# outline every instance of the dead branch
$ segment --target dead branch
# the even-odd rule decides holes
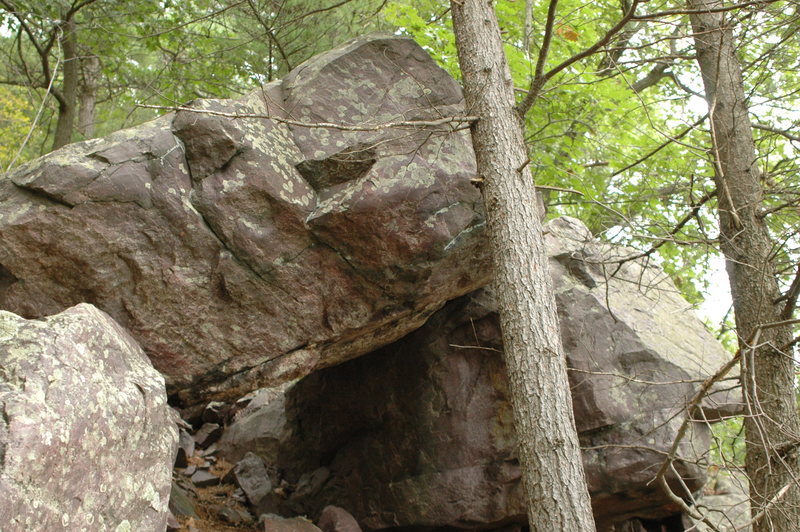
[[[460,125],[477,121],[478,116],[450,116],[435,120],[408,120],[387,122],[371,125],[350,125],[325,122],[312,123],[283,118],[267,114],[249,113],[232,113],[180,106],[165,106],[138,104],[136,107],[169,111],[180,111],[224,117],[235,119],[268,119],[279,123],[301,127],[331,129],[346,131],[378,131],[388,128],[411,128],[434,127],[446,125]]]

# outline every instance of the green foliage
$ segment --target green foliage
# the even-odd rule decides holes
[[[4,171],[16,156],[28,133],[36,110],[31,106],[23,91],[15,87],[0,86],[0,137],[3,141],[0,145],[0,172]],[[33,138],[28,145],[28,153],[39,139]],[[23,160],[26,155],[26,150],[20,156]]]
[[[745,440],[744,425],[744,421],[742,417],[735,417],[712,425],[712,444],[710,452],[710,463],[715,465],[731,467],[732,466],[742,467],[744,463],[746,445]]]
[[[163,110],[143,108],[139,105],[175,106],[196,98],[225,98],[243,94],[262,84],[278,78],[310,57],[362,33],[385,28],[376,15],[381,0],[364,0],[309,2],[302,0],[247,0],[232,2],[217,0],[163,0],[155,2],[119,2],[111,0],[96,0],[79,10],[74,16],[80,57],[96,56],[100,62],[95,137],[163,114]],[[63,35],[62,19],[73,4],[67,1],[16,0],[18,18],[0,7],[0,15],[0,79],[27,89],[30,94],[28,106],[38,106],[50,81],[43,73],[43,56],[52,75],[54,91],[60,90],[63,79],[62,52],[54,36]],[[58,106],[54,98],[48,98],[45,112],[37,125],[39,136],[46,137],[55,125]],[[35,156],[47,150],[38,150],[25,156]],[[24,22],[35,44],[23,28]]]
[[[447,9],[443,7],[443,3],[435,0],[399,0],[389,2],[381,12],[381,16],[387,23],[396,28],[397,33],[413,37],[417,43],[430,53],[435,60],[456,79],[460,79],[460,73],[454,36],[450,19]]]

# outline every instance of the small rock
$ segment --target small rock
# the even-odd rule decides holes
[[[353,516],[348,512],[342,508],[331,505],[324,508],[318,521],[318,525],[322,532],[362,532],[361,528]]]
[[[204,450],[202,452],[202,456],[207,457],[216,454],[218,451],[217,445],[218,444],[214,443]]]
[[[322,532],[313,523],[304,518],[299,517],[291,518],[286,518],[273,514],[262,514],[259,519],[259,525],[258,530],[266,532]]]
[[[182,427],[179,431],[179,437],[178,448],[175,461],[175,467],[187,467],[188,463],[188,458],[194,454],[195,446],[195,442],[191,435],[185,430]]]
[[[228,404],[216,401],[211,401],[205,408],[202,414],[202,420],[207,423],[211,423],[222,424],[227,416],[231,408]]]
[[[269,388],[263,388],[252,394],[250,398],[239,407],[218,443],[221,452],[230,462],[235,462],[243,458],[247,452],[253,452],[267,460],[271,460],[270,466],[274,465],[275,458],[278,454],[279,443],[283,436],[286,422],[284,393],[292,384],[286,384]]]
[[[174,414],[174,417],[179,428],[182,428],[188,431],[192,431],[192,426],[182,417],[180,411],[173,407],[170,408]]]
[[[299,498],[307,497],[319,493],[331,476],[330,470],[326,467],[320,467],[312,472],[303,474],[298,481],[294,494]]]
[[[220,425],[213,423],[206,423],[195,433],[194,438],[196,445],[202,449],[204,449],[208,447],[219,439],[223,431]]]
[[[174,532],[178,531],[181,527],[180,523],[170,510],[167,517],[167,532]]]
[[[226,522],[233,525],[237,525],[243,521],[241,514],[232,508],[226,506],[220,505],[215,507],[214,506],[214,511],[222,521]]]
[[[188,477],[191,477],[197,470],[197,466],[193,464],[188,466],[184,469],[183,474]]]
[[[198,517],[198,516],[195,510],[194,503],[186,491],[173,482],[170,495],[169,508],[173,515],[192,517]]]
[[[220,483],[220,479],[216,476],[207,471],[203,470],[199,470],[191,476],[191,481],[198,487],[206,487],[216,485]]]
[[[272,484],[262,459],[253,453],[248,452],[243,459],[236,464],[225,477],[225,481],[233,481],[243,492],[250,504],[257,508],[260,503],[272,490]]]

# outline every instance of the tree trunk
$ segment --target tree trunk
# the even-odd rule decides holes
[[[526,58],[530,58],[530,42],[532,30],[533,1],[534,0],[526,0],[524,10],[525,8],[523,31],[523,48]]]
[[[63,33],[60,39],[63,56],[63,77],[61,93],[62,97],[59,101],[58,115],[53,145],[53,151],[71,142],[76,115],[80,66],[77,54],[77,37],[75,19],[71,18],[62,24]]]
[[[698,62],[701,70],[711,117],[713,156],[715,162],[721,246],[725,256],[734,307],[738,339],[743,350],[742,381],[748,408],[745,426],[747,439],[746,468],[750,481],[751,509],[754,517],[764,513],[754,526],[755,531],[800,531],[800,487],[798,483],[798,437],[800,430],[795,396],[794,363],[788,346],[793,337],[790,326],[760,329],[765,325],[782,321],[781,310],[776,303],[780,293],[772,258],[776,249],[761,213],[763,194],[740,66],[733,45],[733,33],[722,12],[691,15]],[[722,7],[722,0],[687,0],[692,10],[707,10]]]
[[[94,137],[96,111],[96,104],[98,83],[99,67],[100,69],[99,59],[94,55],[89,55],[81,60],[82,72],[82,80],[80,94],[80,104],[78,118],[78,126],[77,128],[85,140]]]
[[[512,80],[503,51],[499,28],[490,0],[451,0],[453,23],[464,86],[467,110],[480,118],[471,130],[487,215],[488,231],[494,259],[494,280],[497,297],[516,428],[519,440],[519,454],[531,531],[594,531],[594,525],[574,419],[564,356],[533,181],[526,164],[527,158],[520,122],[515,110]]]

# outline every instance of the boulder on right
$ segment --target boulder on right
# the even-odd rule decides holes
[[[483,289],[449,303],[416,332],[369,355],[314,373],[288,391],[286,410],[289,436],[284,440],[277,464],[294,490],[287,502],[287,509],[316,517],[327,504],[346,508],[364,529],[407,527],[447,527],[485,529],[527,520],[521,492],[520,476],[496,304],[490,289]],[[680,511],[653,479],[683,420],[685,403],[705,380],[731,357],[704,327],[663,271],[640,260],[619,261],[634,254],[631,250],[595,241],[584,225],[572,218],[559,218],[545,227],[551,273],[554,282],[585,469],[599,531],[636,517],[651,522],[674,518]],[[696,422],[680,445],[671,484],[678,495],[702,487],[706,475],[699,463],[709,448],[708,425]],[[738,388],[721,386],[703,404],[703,414],[710,419],[737,411]]]

